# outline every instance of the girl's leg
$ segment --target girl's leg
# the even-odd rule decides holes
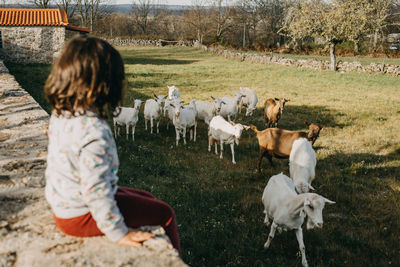
[[[155,198],[151,193],[144,190],[134,188],[124,187],[118,186],[118,188],[117,192],[121,193],[122,194],[126,194],[135,193],[139,194],[143,196],[146,196],[150,198]]]
[[[115,196],[118,206],[124,218],[125,223],[128,227],[135,228],[146,225],[161,225],[165,230],[173,245],[178,251],[180,255],[180,244],[177,226],[173,209],[167,204],[157,199],[148,197],[129,189],[118,190]]]

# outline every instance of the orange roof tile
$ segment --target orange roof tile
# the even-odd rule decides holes
[[[0,26],[65,26],[69,24],[65,11],[58,9],[28,9],[6,8],[0,8]]]

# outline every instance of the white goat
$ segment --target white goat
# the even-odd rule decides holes
[[[196,101],[197,116],[197,120],[203,120],[208,126],[213,116],[218,115],[221,109],[222,104],[226,104],[219,98],[214,98],[212,95],[211,97],[214,101],[215,102],[203,101]]]
[[[180,98],[180,93],[177,87],[175,86],[167,86],[169,90],[168,95],[168,99]]]
[[[226,104],[221,106],[220,115],[228,119],[228,121],[231,121],[231,116],[233,119],[233,121],[237,119],[236,118],[238,111],[238,104],[239,106],[241,100],[244,95],[243,94],[239,92],[233,91],[235,95],[235,97],[233,98],[226,97],[222,97],[222,101]]]
[[[151,129],[151,131],[149,132],[153,133],[153,122],[154,120],[157,124],[157,133],[159,133],[159,126],[161,115],[162,108],[162,104],[164,101],[165,96],[159,95],[158,97],[155,93],[154,95],[155,99],[150,99],[146,100],[144,108],[145,129],[147,130],[147,123],[150,119]]]
[[[295,186],[298,193],[305,193],[309,192],[309,189],[315,190],[311,185],[311,184],[315,177],[316,158],[316,154],[312,147],[312,144],[305,138],[299,138],[294,141],[292,147],[289,158],[290,176],[293,180]]]
[[[185,102],[178,98],[175,98],[171,99],[166,99],[164,105],[164,109],[163,116],[167,118],[168,119],[167,124],[167,131],[169,128],[170,123],[173,123],[174,109],[175,108],[170,105],[172,102],[172,104],[176,102],[182,103]]]
[[[129,131],[130,125],[132,128],[132,140],[134,140],[134,138],[135,128],[139,118],[138,119],[139,111],[143,101],[138,99],[134,100],[132,97],[130,101],[134,102],[134,108],[124,107],[120,107],[116,108],[119,109],[119,114],[115,117],[113,118],[114,130],[115,137],[119,136],[120,132],[120,127],[124,125],[126,126],[126,139],[128,140]]]
[[[244,94],[243,95],[242,99],[241,99],[239,107],[240,107],[239,113],[241,113],[241,110],[242,106],[246,107],[246,116],[251,116],[256,108],[257,102],[258,104],[258,99],[257,95],[254,91],[249,88],[245,88],[241,87],[240,89],[240,93]]]
[[[323,224],[323,218],[322,213],[325,203],[330,204],[336,203],[319,195],[314,193],[297,194],[292,179],[281,173],[271,177],[266,186],[263,193],[262,200],[264,207],[265,218],[264,222],[268,227],[270,223],[269,219],[273,220],[272,221],[271,229],[267,240],[263,247],[267,249],[274,237],[276,229],[280,232],[282,230],[295,230],[296,235],[302,257],[302,262],[303,266],[308,266],[305,254],[305,248],[303,240],[302,224],[307,216],[307,229],[311,229],[315,227],[322,228]]]
[[[209,125],[209,133],[208,131],[209,138],[208,151],[211,152],[211,146],[215,141],[215,154],[218,154],[217,144],[220,143],[220,149],[221,151],[220,155],[220,159],[224,158],[223,157],[223,144],[230,144],[232,155],[232,164],[236,164],[234,153],[234,143],[239,146],[239,140],[241,136],[243,129],[247,130],[251,127],[238,123],[236,124],[233,122],[228,122],[221,116],[219,115],[212,118]]]
[[[176,145],[177,147],[180,139],[180,135],[182,135],[185,146],[186,144],[186,131],[190,128],[190,140],[193,140],[193,132],[194,130],[194,143],[196,140],[197,123],[196,118],[196,109],[195,100],[192,100],[189,106],[182,107],[180,100],[169,104],[174,108],[173,123],[175,127],[176,135]]]

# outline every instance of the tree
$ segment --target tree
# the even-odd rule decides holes
[[[367,0],[333,0],[329,1],[317,0],[303,0],[290,8],[286,16],[284,25],[280,31],[285,33],[289,36],[296,40],[300,40],[310,36],[316,40],[320,40],[329,48],[330,56],[330,70],[336,70],[336,45],[346,40],[358,41],[360,36],[367,31],[366,24],[368,9],[357,8],[361,6],[368,6]]]
[[[377,50],[377,47],[379,35],[383,35],[384,30],[390,23],[389,24],[390,11],[391,7],[396,3],[392,0],[371,0],[370,2],[372,10],[371,11],[369,15],[369,20],[371,27],[373,30],[373,37],[372,46],[374,54]]]
[[[231,20],[233,12],[232,13],[233,9],[234,8],[230,7],[230,0],[213,0],[212,2],[212,6],[210,11],[211,19],[214,28],[215,38],[214,36],[215,41],[219,43],[220,42],[222,41],[222,36],[231,26]]]
[[[76,9],[77,5],[75,4],[74,0],[55,0],[56,4],[58,7],[66,12],[68,18],[72,18],[74,16]]]
[[[99,16],[102,10],[101,11],[101,6],[106,4],[109,0],[76,0],[76,8],[79,13],[80,18],[81,20],[81,24],[85,26],[90,28],[90,30],[93,30],[94,23],[95,21]]]
[[[209,23],[208,18],[208,13],[204,6],[205,1],[203,0],[192,0],[192,5],[183,15],[183,19],[184,23],[188,25],[191,32],[191,33],[188,34],[193,34],[193,30],[195,33],[195,35],[197,39],[200,43],[203,43],[203,39],[206,34],[208,31],[208,27]]]
[[[147,34],[148,30],[149,16],[152,7],[154,7],[154,1],[152,0],[134,0],[132,6],[132,11],[133,19],[138,27],[139,27],[143,34]]]
[[[31,0],[27,2],[34,4],[36,7],[40,8],[44,8],[45,9],[50,7],[51,1],[52,0]]]

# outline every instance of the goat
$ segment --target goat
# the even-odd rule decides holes
[[[175,86],[167,86],[169,90],[168,95],[168,99],[170,99],[170,100],[175,98],[176,99],[180,98],[180,93],[177,87]]]
[[[251,116],[256,108],[257,102],[258,104],[258,99],[257,95],[254,91],[249,88],[242,88],[241,86],[240,90],[240,93],[244,94],[240,102],[239,108],[239,113],[241,113],[241,110],[242,106],[246,107],[246,116]]]
[[[185,146],[186,144],[186,130],[190,129],[190,140],[194,139],[194,143],[196,140],[196,132],[197,128],[196,113],[196,107],[195,100],[191,100],[191,104],[183,108],[180,101],[169,104],[174,108],[173,123],[175,127],[176,135],[176,145],[177,147],[180,139],[180,135],[182,135]],[[194,132],[194,138],[193,137],[193,130]]]
[[[268,128],[272,126],[273,123],[275,127],[278,127],[278,122],[280,119],[282,115],[284,109],[285,103],[291,101],[288,99],[280,98],[282,99],[275,98],[275,100],[274,99],[270,98],[265,101],[264,108],[264,116],[266,125]],[[277,104],[274,100],[278,101],[278,103]]]
[[[221,109],[222,104],[226,103],[219,98],[214,98],[212,95],[211,97],[214,101],[215,102],[203,101],[196,101],[197,116],[197,120],[202,120],[208,125],[214,116],[219,114]]]
[[[316,157],[315,151],[313,150],[312,145],[306,138],[299,138],[293,142],[293,143],[289,158],[289,163],[290,177],[292,178],[298,193],[305,193],[309,192],[309,189],[315,190],[311,185],[311,184],[315,177]]]
[[[242,93],[233,91],[235,95],[235,97],[233,98],[226,97],[222,97],[222,101],[226,104],[222,106],[221,105],[220,115],[228,119],[228,121],[231,121],[231,116],[233,119],[233,121],[235,121],[237,116],[238,110],[238,104],[239,106],[241,100],[244,96]]]
[[[124,125],[126,126],[126,139],[128,140],[129,131],[130,125],[132,128],[132,139],[134,142],[134,138],[135,128],[139,118],[138,117],[140,108],[142,104],[142,100],[136,99],[131,98],[131,101],[134,102],[134,108],[124,107],[118,107],[119,111],[119,114],[115,117],[113,118],[114,130],[115,137],[119,136],[120,131],[120,127]]]
[[[169,129],[169,125],[172,124],[173,124],[174,108],[170,105],[178,101],[179,103],[183,103],[185,101],[183,101],[178,98],[174,98],[170,99],[166,99],[164,105],[163,116],[168,118],[167,126],[167,130]]]
[[[232,164],[236,164],[234,153],[234,143],[239,146],[239,140],[241,136],[243,129],[248,130],[250,126],[243,125],[239,123],[236,124],[232,121],[228,123],[222,116],[219,115],[212,118],[210,122],[208,136],[209,134],[209,140],[208,149],[209,153],[211,150],[211,146],[215,141],[215,154],[218,154],[217,145],[219,141],[220,145],[220,151],[221,149],[220,159],[224,158],[223,157],[223,144],[230,144],[232,155]]]
[[[313,229],[315,226],[322,229],[323,223],[323,218],[322,214],[325,204],[334,204],[335,202],[315,193],[311,193],[297,194],[292,179],[281,173],[270,178],[265,188],[262,196],[262,200],[264,207],[264,212],[265,216],[264,223],[269,227],[271,218],[272,223],[268,239],[264,245],[264,249],[268,249],[275,234],[276,228],[280,232],[283,230],[295,230],[298,243],[302,258],[302,262],[303,266],[308,266],[305,253],[305,248],[303,238],[302,225],[307,217],[307,229]]]
[[[159,133],[159,125],[161,116],[162,106],[165,96],[159,95],[158,97],[154,92],[153,94],[155,98],[156,99],[150,99],[146,100],[144,108],[145,129],[147,130],[147,122],[150,120],[151,129],[150,132],[153,133],[153,120],[156,121],[157,125],[157,133]]]
[[[313,131],[314,127],[312,122],[309,127],[309,131],[308,133],[300,131],[292,131],[276,128],[269,128],[259,131],[256,126],[250,124],[250,128],[256,133],[259,145],[259,154],[257,167],[257,171],[260,172],[261,170],[261,162],[263,157],[266,156],[273,167],[272,157],[281,158],[289,158],[292,147],[294,141],[300,138],[307,138],[310,142],[315,137]]]
[[[309,127],[309,131],[307,137],[307,139],[311,142],[313,146],[316,140],[319,136],[320,132],[324,130],[325,126],[323,126],[317,123],[309,123],[306,121],[304,121],[305,125],[306,125]]]

